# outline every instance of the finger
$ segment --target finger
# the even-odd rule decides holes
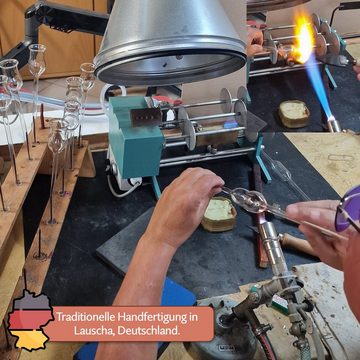
[[[337,252],[343,254],[341,255],[345,255],[347,247],[348,247],[349,237],[344,234],[340,234],[343,236],[341,238],[336,236],[329,236],[322,233],[321,230],[314,228],[311,226],[307,224],[302,224],[299,226],[299,230],[301,231],[310,238],[312,237],[315,238],[323,243],[327,246],[332,246]]]
[[[256,44],[261,45],[263,44],[263,32],[260,30],[256,29],[256,32],[254,33],[254,37],[252,41],[252,44]]]
[[[352,233],[349,237],[348,245],[346,255],[346,257],[355,258],[357,258],[360,254],[360,234],[356,232],[354,233]]]
[[[248,31],[248,39],[247,43],[249,44],[256,43],[261,45],[263,42],[263,32],[260,30],[256,28],[249,28]]]
[[[336,200],[320,200],[318,201],[313,201],[299,202],[288,206],[287,210],[292,211],[296,208],[297,209],[301,207],[312,208],[320,208],[332,210],[336,211],[337,206],[340,202]]]
[[[221,193],[222,189],[222,187],[215,187],[211,190],[210,194],[210,198],[211,198],[220,193]]]
[[[324,238],[320,232],[310,226],[303,224],[301,224],[298,229],[304,234],[306,238],[314,249],[316,249],[318,254],[321,255],[325,249],[330,247],[332,252],[333,251],[333,247],[330,238]]]
[[[224,180],[220,177],[214,174],[203,174],[192,186],[192,190],[196,193],[204,194],[205,196],[210,198],[221,191],[221,188],[224,184]]]
[[[301,222],[306,221],[325,228],[333,231],[335,230],[334,226],[335,212],[334,210],[319,208],[315,208],[299,207],[296,211],[288,212],[288,208],[285,213],[292,219]]]
[[[181,174],[185,174],[184,175],[179,177],[179,184],[182,183],[187,183],[187,185],[191,185],[195,183],[199,178],[205,175],[209,175],[216,176],[216,174],[210,170],[198,167],[196,168],[190,168],[189,172],[186,170]]]
[[[263,52],[263,48],[262,45],[258,44],[254,44],[250,46],[250,51],[254,54]]]
[[[263,51],[263,49],[261,45],[252,45],[248,46],[246,50],[247,56],[251,57],[258,53],[262,53]]]
[[[343,267],[342,260],[343,252],[338,250],[333,241],[333,240],[338,241],[333,238],[329,238],[322,236],[319,232],[308,226],[304,225],[300,225],[299,230],[304,233],[308,241],[320,258],[323,261],[329,265],[338,269],[342,271]],[[338,247],[341,248],[341,246]]]

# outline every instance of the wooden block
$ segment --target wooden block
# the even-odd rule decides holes
[[[103,134],[98,134],[86,135],[82,136],[83,141],[84,140],[87,140],[90,145],[90,149],[92,150],[96,148],[107,149],[108,147],[109,142],[108,139],[108,134],[106,133],[101,133]],[[99,144],[101,145],[99,148]]]
[[[95,165],[93,159],[92,154],[89,147],[87,145],[87,149],[84,157],[83,162],[80,169],[79,175],[80,177],[93,178],[96,176],[96,172]],[[84,141],[83,144],[84,146]]]

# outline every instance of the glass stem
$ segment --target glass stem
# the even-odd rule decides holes
[[[62,174],[61,193],[63,197],[65,194],[65,170],[63,166],[62,170]]]
[[[55,220],[53,216],[53,195],[54,187],[56,180],[57,175],[58,159],[58,155],[57,153],[53,153],[52,172],[51,176],[50,195],[50,200],[49,198],[50,206],[50,216],[49,223],[52,224],[56,221],[53,220]]]
[[[37,113],[38,95],[39,82],[39,78],[38,76],[34,76],[33,87],[33,102],[32,107],[33,117],[32,115],[33,121],[33,135],[34,143],[38,142],[37,141],[36,134],[36,125]]]
[[[14,171],[15,179],[17,185],[19,185],[20,181],[18,177],[16,162],[16,158],[15,153],[13,141],[10,126],[9,121],[6,113],[4,111],[3,116],[3,120],[7,142],[8,142],[9,154]]]
[[[70,149],[70,170],[73,171],[74,169],[74,151],[75,141],[75,137],[76,136],[72,135]]]
[[[69,161],[70,163],[69,156],[69,152],[71,136],[71,135],[70,131],[68,134],[67,141],[64,152],[64,169],[69,170],[70,168],[70,166]]]
[[[84,90],[83,95],[80,117],[79,131],[78,136],[78,146],[80,149],[81,145],[81,130],[82,124],[84,121],[85,117],[85,113],[87,97],[87,91],[85,91]]]
[[[29,160],[33,160],[32,159],[30,151],[30,146],[28,136],[27,128],[23,113],[22,106],[19,94],[19,92],[14,92],[14,97],[16,101],[18,104],[18,112],[20,120],[22,130],[23,134],[24,140],[26,143],[27,151]]]

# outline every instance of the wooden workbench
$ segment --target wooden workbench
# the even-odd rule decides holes
[[[297,133],[295,134],[286,134],[287,137],[313,166],[314,166],[336,191],[340,196],[349,188],[359,183],[360,178],[359,173],[360,167],[358,155],[360,152],[360,137],[351,134]],[[70,359],[81,345],[74,343],[69,344],[61,343],[53,343],[49,342],[45,351],[33,353],[22,352],[21,359],[48,359],[46,360]],[[171,346],[163,356],[162,360],[178,359],[183,360],[187,360],[187,354],[183,354],[184,357],[171,357],[172,352],[181,349],[181,344],[176,344]],[[329,155],[346,155],[351,157],[344,161],[337,161],[329,160]],[[233,295],[238,299],[244,296],[245,292]],[[23,251],[20,245],[19,254]],[[17,259],[13,259],[14,265]],[[2,302],[0,307],[5,306]]]

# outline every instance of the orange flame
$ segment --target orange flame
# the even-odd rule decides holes
[[[295,58],[298,62],[303,63],[307,62],[313,52],[314,48],[315,40],[315,36],[312,23],[310,17],[306,14],[302,13],[295,16],[295,37],[294,48],[295,46],[294,55]]]

